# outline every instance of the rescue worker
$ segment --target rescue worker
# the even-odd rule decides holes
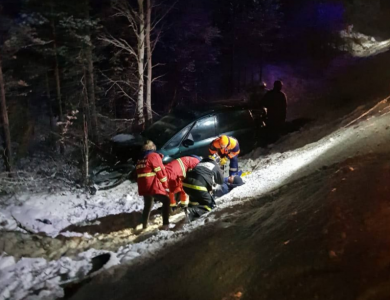
[[[185,178],[188,171],[196,167],[196,166],[202,159],[201,157],[194,155],[189,156],[185,156],[172,161],[165,166],[166,171],[168,176],[168,182],[169,192],[170,206],[174,209],[177,205],[175,195],[176,193],[180,193],[180,201],[182,205],[186,205],[186,198],[187,198],[182,186],[182,180]]]
[[[182,183],[184,191],[189,195],[188,216],[191,221],[212,210],[215,206],[215,202],[210,192],[212,192],[213,183],[222,184],[224,180],[222,172],[219,166],[220,157],[216,153],[204,159],[193,169],[188,172],[186,177]]]
[[[235,138],[226,136],[227,135],[222,135],[213,141],[210,145],[209,150],[210,154],[218,154],[221,158],[221,165],[223,165],[227,162],[227,158],[230,160],[229,176],[238,174],[238,154],[240,153],[240,149],[238,141]]]
[[[267,127],[271,130],[280,132],[285,122],[286,118],[287,99],[286,94],[282,92],[283,82],[278,80],[274,82],[274,87],[272,91],[267,92],[261,101],[260,105],[267,110],[267,116],[265,122]]]
[[[147,229],[150,213],[155,199],[163,203],[163,209],[162,213],[163,219],[163,225],[169,225],[169,219],[170,209],[168,193],[168,182],[167,173],[163,164],[162,159],[163,155],[156,153],[156,145],[151,141],[149,140],[145,142],[143,149],[143,157],[137,161],[136,167],[138,190],[139,195],[144,197],[144,208],[142,218],[143,229]]]
[[[261,101],[261,106],[266,110],[265,125],[266,126],[259,131],[260,138],[258,139],[263,141],[263,146],[268,144],[273,143],[278,140],[283,130],[286,117],[287,99],[286,95],[282,91],[283,83],[279,80],[274,82],[274,89],[266,93],[264,97]]]

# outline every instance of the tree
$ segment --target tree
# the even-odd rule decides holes
[[[135,37],[136,42],[136,46],[133,47],[129,41],[124,38],[117,38],[109,34],[100,38],[103,41],[110,45],[114,46],[117,50],[116,55],[118,55],[124,51],[130,60],[135,60],[137,67],[137,84],[135,85],[131,81],[126,82],[112,81],[111,82],[116,85],[129,100],[136,103],[136,119],[138,128],[142,129],[145,125],[144,108],[144,72],[145,64],[144,66],[145,48],[145,25],[144,4],[144,0],[137,0],[138,7],[138,11],[132,9],[127,1],[121,0],[114,3],[113,6],[115,13],[112,17],[123,18],[127,21],[127,27],[131,29],[127,36]],[[136,92],[137,96],[137,100],[135,101],[125,90],[122,86],[123,84],[128,88],[129,88]]]
[[[239,91],[242,86],[242,81],[249,77],[247,74],[252,73],[261,77],[261,67],[272,47],[278,39],[280,35],[278,31],[283,17],[280,6],[280,0],[210,0],[212,15],[213,25],[219,29],[221,37],[219,45],[220,53],[220,60],[222,83],[225,92],[225,96],[230,96]]]
[[[138,14],[133,15],[137,17],[134,20],[139,22],[133,22],[139,29],[134,31],[137,38],[137,47],[138,51],[137,54],[138,76],[139,76],[138,81],[138,86],[137,109],[137,113],[138,125],[144,126],[145,122],[145,118],[143,113],[144,107],[144,71],[145,67],[144,63],[145,53],[145,23],[144,4],[144,0],[138,0]]]
[[[164,62],[167,66],[165,70],[168,74],[165,79],[167,87],[174,93],[168,95],[173,106],[190,102],[198,102],[202,101],[209,90],[212,80],[212,68],[218,64],[219,50],[218,44],[220,36],[220,31],[213,24],[209,1],[188,0],[178,3],[175,10],[170,14],[168,20],[171,30],[163,37],[159,47],[159,51],[164,53]]]
[[[11,141],[9,125],[9,121],[7,107],[5,89],[3,73],[2,68],[2,57],[0,53],[0,82],[1,102],[2,122],[3,126],[4,148],[3,156],[5,167],[7,172],[11,172],[12,158],[11,156],[12,152],[11,145]]]
[[[90,182],[89,181],[89,143],[88,120],[87,116],[89,112],[88,93],[86,88],[87,74],[86,70],[84,68],[84,75],[81,81],[83,89],[82,94],[82,112],[83,116],[82,121],[82,129],[83,134],[82,141],[82,158],[84,163],[82,168],[83,180],[84,186],[88,186]]]
[[[15,51],[15,36],[12,36],[12,32],[16,25],[10,19],[3,15],[2,11],[2,7],[0,7],[0,72],[0,92],[1,110],[3,130],[2,134],[3,138],[3,150],[2,154],[5,168],[7,172],[11,172],[12,168],[12,156],[11,137],[7,103],[6,94],[5,81],[4,77],[3,68],[4,57],[8,57],[12,56]]]
[[[85,10],[86,32],[86,46],[85,54],[87,63],[87,67],[88,73],[86,82],[87,82],[89,98],[89,103],[91,118],[92,138],[96,144],[99,142],[98,123],[97,119],[96,102],[95,92],[94,73],[93,59],[92,48],[93,48],[90,30],[90,26],[94,25],[90,22],[89,7],[89,0],[85,0]]]
[[[151,100],[152,95],[152,57],[151,34],[151,21],[152,7],[151,0],[146,0],[146,37],[145,35],[146,42],[147,64],[147,73],[146,96],[146,109],[147,113],[146,120],[146,125],[149,126],[152,124],[153,120]]]

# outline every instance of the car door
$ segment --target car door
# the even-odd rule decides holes
[[[183,140],[188,134],[190,129],[193,127],[194,123],[192,123],[187,126],[181,130],[166,143],[159,152],[164,155],[163,162],[166,163],[181,156],[180,150],[180,146]]]
[[[226,135],[231,136],[237,139],[240,145],[241,153],[246,153],[252,150],[253,146],[255,142],[255,127],[254,121],[249,110],[244,109],[242,110],[229,111],[227,112],[222,112],[216,115],[217,123],[217,135]]]
[[[204,118],[197,120],[189,132],[184,140],[181,144],[180,149],[180,156],[195,155],[203,156],[207,156],[209,152],[208,151],[210,143],[217,137],[216,132],[216,122],[215,117],[213,114],[212,116],[208,116]],[[187,145],[184,141],[187,140],[192,140],[194,145]]]

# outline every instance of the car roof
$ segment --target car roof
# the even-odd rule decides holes
[[[194,105],[178,106],[172,110],[171,114],[181,116],[179,117],[194,120],[201,118],[201,117],[216,113],[232,111],[236,111],[246,109],[248,109],[248,106],[244,104],[238,104],[236,103],[232,104],[210,103],[212,104],[206,103],[202,103],[200,104]]]

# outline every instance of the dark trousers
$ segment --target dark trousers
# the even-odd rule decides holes
[[[170,201],[168,196],[162,195],[148,195],[144,196],[144,207],[142,219],[143,224],[143,228],[146,229],[148,225],[148,221],[150,216],[151,210],[153,206],[154,200],[161,201],[163,204],[162,214],[163,220],[163,225],[168,225],[169,223],[170,207]]]
[[[279,128],[271,127],[263,127],[258,130],[257,135],[258,145],[261,147],[266,147],[267,145],[275,143],[280,137],[281,136]]]
[[[184,191],[189,195],[189,200],[188,215],[191,221],[212,210],[215,206],[215,202],[211,194],[207,191],[189,187],[183,186]],[[190,178],[186,180],[186,183],[190,184],[196,187],[201,187],[205,188],[204,183],[194,179]]]
[[[236,175],[238,172],[238,156],[234,156],[234,157],[230,159],[230,163],[229,176]]]

